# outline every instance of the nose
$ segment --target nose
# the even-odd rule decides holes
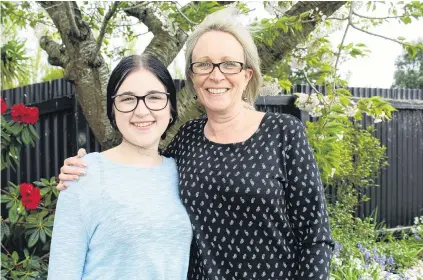
[[[217,82],[222,80],[225,79],[225,75],[220,71],[219,67],[216,66],[210,74],[209,78],[215,81],[217,81]]]
[[[146,101],[140,100],[139,100],[138,104],[134,111],[135,113],[136,114],[140,116],[148,115],[150,112],[150,110],[146,107],[145,102]]]

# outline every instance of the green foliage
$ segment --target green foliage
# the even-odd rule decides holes
[[[6,205],[8,212],[7,219],[1,218],[2,236],[2,243],[5,249],[2,253],[2,268],[1,272],[4,279],[30,279],[39,276],[43,279],[47,277],[49,249],[52,235],[54,216],[58,195],[56,188],[55,177],[48,179],[43,178],[39,181],[33,182],[41,191],[42,199],[40,204],[37,209],[28,211],[22,204],[19,192],[20,187],[10,182],[8,183],[8,187],[2,190],[1,203]],[[29,250],[32,252],[30,255]]]
[[[7,186],[2,186],[2,192],[1,199],[2,207],[6,210],[1,218],[1,235],[2,251],[1,256],[2,266],[1,271],[2,279],[47,279],[47,264],[55,210],[58,195],[54,176],[48,180],[44,178],[33,183],[39,188],[42,198],[38,207],[34,210],[27,210],[20,194],[20,185],[8,181]],[[25,123],[15,123],[14,120],[7,122],[2,114],[1,119],[1,158],[1,169],[13,168],[19,164],[21,146],[30,145],[34,146],[39,137],[33,125]]]
[[[396,67],[396,70],[394,74],[394,84],[391,86],[394,88],[400,88],[419,89],[423,90],[423,51],[417,52],[412,58],[409,54],[409,52],[405,53],[398,57],[395,63]],[[421,41],[419,45],[423,44]],[[412,54],[415,53],[411,50]]]
[[[331,265],[331,279],[346,279],[350,280],[361,279],[387,279],[388,273],[393,274],[401,278],[391,278],[394,279],[406,279],[404,274],[405,270],[415,265],[420,257],[422,259],[423,247],[423,240],[421,239],[406,236],[402,239],[398,240],[391,234],[387,234],[385,238],[380,239],[380,233],[386,231],[381,224],[376,226],[375,221],[376,213],[370,217],[363,219],[355,217],[356,206],[361,203],[368,200],[365,196],[360,198],[355,187],[347,186],[342,189],[337,189],[337,202],[328,206],[332,236],[336,242],[334,254]]]
[[[20,42],[16,40],[11,40],[4,44],[1,48],[1,79],[2,83],[1,88],[2,90],[7,88],[12,87],[16,84],[17,80],[24,81],[24,82],[28,80],[30,69],[29,58],[24,54],[26,53],[25,46],[25,42]]]
[[[1,170],[10,167],[14,168],[19,165],[19,158],[22,145],[30,145],[34,146],[36,142],[39,138],[38,134],[32,125],[23,123],[16,123],[12,121],[7,122],[3,116],[1,116]]]
[[[56,67],[50,67],[46,69],[46,71],[41,79],[42,82],[45,82],[53,80],[60,79],[64,77],[63,75],[64,75],[63,69]]]
[[[331,93],[331,87],[327,87],[328,95],[316,94],[296,94],[300,97],[295,102],[300,109],[310,112],[311,116],[318,117],[314,122],[307,122],[306,126],[308,138],[321,172],[323,181],[328,184],[332,184],[340,182],[345,182],[359,186],[369,186],[378,171],[386,165],[385,154],[385,148],[381,147],[380,142],[371,135],[372,129],[363,130],[358,124],[354,124],[355,120],[360,120],[363,114],[371,115],[377,122],[390,118],[392,113],[395,109],[387,102],[378,97],[360,99],[356,104],[351,98],[351,94],[348,90],[340,88]]]

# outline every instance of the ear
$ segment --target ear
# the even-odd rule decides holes
[[[249,68],[248,68],[246,69],[245,70],[245,78],[247,82],[248,83],[252,77],[254,72],[254,70]]]

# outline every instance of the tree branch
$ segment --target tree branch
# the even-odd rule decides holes
[[[154,33],[159,31],[162,30],[162,23],[159,18],[156,17],[153,10],[144,5],[137,4],[129,7],[125,9],[124,10],[127,15],[132,16],[138,19],[148,27],[150,31]]]
[[[62,46],[47,36],[42,36],[40,39],[40,46],[43,50],[47,52],[48,56],[48,60],[51,65],[55,66],[59,66],[65,68],[69,60],[69,58],[66,53],[66,52],[62,47]]]
[[[79,38],[80,36],[80,32],[76,24],[76,23],[73,11],[72,12],[71,2],[64,2],[65,10],[68,18],[70,22],[70,24],[71,30],[74,35]],[[52,8],[51,6],[50,8]]]
[[[362,29],[358,27],[353,23],[352,16],[350,16],[348,20],[348,24],[353,28],[357,30],[373,36],[379,37],[385,39],[399,44],[404,46],[408,46],[409,44],[401,42],[401,41],[394,39],[381,35],[365,30]],[[353,2],[352,1],[351,6],[353,5]],[[351,8],[352,10],[352,7]]]
[[[178,2],[174,2],[175,4],[175,6],[178,12],[190,23],[194,25],[198,25],[199,23],[194,22],[187,17],[181,10],[178,6],[179,3]]]
[[[145,1],[141,1],[143,2],[140,2],[137,4],[123,9],[123,11],[125,11],[133,9],[140,7],[144,7],[148,4],[148,0],[147,2]]]
[[[119,3],[120,2],[113,2],[109,10],[106,14],[104,18],[104,20],[101,27],[99,37],[98,37],[95,51],[93,52],[91,61],[93,64],[95,60],[100,49],[104,38],[107,25],[112,16],[116,13]]]
[[[395,16],[379,17],[372,17],[360,14],[354,11],[353,10],[353,15],[363,18],[373,20],[379,20],[392,19],[401,18],[406,16],[408,15]]]
[[[312,84],[307,75],[305,70],[302,70],[302,71],[307,82],[310,86],[316,93],[320,93],[320,91]],[[311,95],[311,92],[308,94]]]
[[[334,67],[335,71],[334,75],[334,79],[335,81],[336,77],[337,68],[341,54],[343,45],[349,28],[350,26],[350,20],[349,20],[346,27],[344,32],[343,37],[339,46],[339,50],[337,55],[335,65]],[[351,18],[353,13],[353,8],[351,3],[351,7],[350,7],[348,19],[350,19]]]
[[[286,33],[282,32],[277,36],[273,42],[272,46],[269,46],[264,43],[257,45],[262,64],[263,73],[266,73],[272,69],[276,63],[283,59],[288,54],[300,43],[306,41],[308,36],[315,28],[319,21],[314,21],[310,22],[302,23],[302,30],[293,30],[293,32]],[[336,11],[345,4],[345,1],[299,1],[288,10],[285,12],[284,16],[297,16],[305,12],[318,9],[327,17],[331,16]],[[308,21],[306,18],[304,21]]]
[[[341,21],[348,20],[348,17],[344,18],[330,17],[328,17],[327,20],[337,20]]]
[[[145,5],[134,5],[131,7],[126,9],[125,13],[138,19],[148,27],[148,28],[154,35],[152,40],[144,52],[152,54],[160,60],[163,64],[167,66],[171,63],[182,48],[188,36],[182,29],[179,29],[172,31],[165,30],[163,24],[159,18],[155,16],[154,11],[149,7]]]
[[[7,249],[3,244],[2,242],[1,245],[3,249],[3,251],[4,249],[6,253],[10,258],[11,256],[11,254],[10,253]]]

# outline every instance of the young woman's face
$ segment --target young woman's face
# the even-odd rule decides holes
[[[252,75],[252,69],[240,69],[240,72],[232,74],[224,74],[216,66],[210,74],[199,74],[191,73],[191,78],[200,101],[205,108],[210,111],[226,111],[231,108],[238,105],[242,102],[242,96]],[[234,36],[228,33],[219,31],[211,31],[202,35],[197,42],[193,50],[192,57],[192,63],[201,62],[210,62],[214,63],[229,62],[236,62],[232,64],[229,63],[228,68],[221,67],[224,72],[231,72],[230,67],[237,67],[237,62],[241,62],[245,65],[244,51],[242,46]],[[203,64],[197,64],[200,68]],[[195,68],[193,72],[198,72]]]
[[[124,139],[133,144],[144,148],[157,149],[161,136],[165,131],[171,119],[170,104],[165,87],[155,75],[148,70],[144,69],[136,69],[128,75],[121,85],[116,95],[113,108],[115,115],[116,124]],[[139,100],[137,105],[135,96],[145,96],[145,102]]]

